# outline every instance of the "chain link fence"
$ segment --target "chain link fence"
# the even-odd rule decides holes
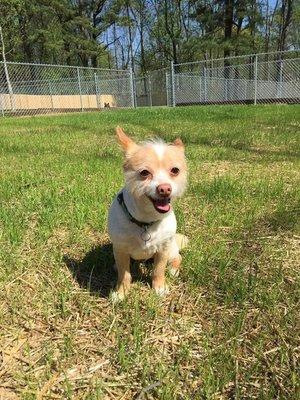
[[[170,68],[150,72],[145,76],[136,78],[136,106],[144,106],[162,105],[169,106],[203,104],[237,104],[241,103],[250,104],[279,102],[300,103],[300,51],[288,51],[284,52],[267,53],[207,60],[196,62],[176,64],[171,63]]]
[[[74,111],[84,111],[118,107],[134,107],[134,85],[132,72],[128,70],[108,70],[96,68],[90,68],[52,65],[17,63],[8,62],[6,63],[0,62],[0,115],[16,114],[20,115],[24,114],[51,113]]]
[[[265,103],[280,102],[300,103],[300,51],[289,51],[285,52],[270,53],[209,60],[199,62],[175,64],[171,66],[170,78],[172,105],[207,104]]]
[[[300,103],[300,50],[283,52],[259,54],[207,60],[196,62],[175,64],[171,63],[170,67],[152,71],[146,75],[134,77],[131,70],[120,70],[25,63],[0,62],[0,115],[19,114],[55,113],[60,112],[97,110],[105,108],[144,106],[170,106],[200,104],[234,104],[241,103],[250,104],[280,102]]]
[[[136,104],[138,107],[147,106],[165,106],[170,105],[169,101],[170,95],[170,84],[169,80],[170,72],[170,68],[165,68],[151,71],[146,75],[135,78],[135,86]]]

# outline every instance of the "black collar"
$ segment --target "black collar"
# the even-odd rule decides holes
[[[130,213],[127,208],[126,204],[125,204],[123,192],[120,192],[117,197],[117,199],[121,207],[126,215],[130,221],[130,222],[134,223],[138,226],[146,230],[147,228],[157,222],[158,221],[149,222],[149,223],[136,220]]]

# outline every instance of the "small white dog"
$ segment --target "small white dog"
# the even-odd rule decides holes
[[[130,259],[141,260],[146,260],[154,257],[154,266],[152,280],[152,286],[157,293],[162,295],[168,292],[165,282],[165,269],[169,262],[172,274],[177,276],[181,262],[179,251],[185,244],[187,240],[184,236],[176,234],[176,219],[170,202],[175,198],[182,195],[185,189],[187,181],[187,167],[184,152],[184,146],[181,140],[177,139],[171,144],[167,144],[162,141],[151,141],[137,144],[122,131],[118,126],[116,130],[118,140],[125,152],[124,172],[125,176],[125,186],[118,194],[111,205],[108,218],[108,232],[113,245],[115,263],[118,273],[117,298],[122,299],[129,290],[131,282]]]

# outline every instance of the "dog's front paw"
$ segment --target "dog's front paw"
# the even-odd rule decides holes
[[[154,287],[154,289],[157,295],[161,296],[162,297],[168,294],[169,293],[169,289],[167,285],[162,285],[164,286],[158,286]]]
[[[120,302],[124,300],[125,296],[124,292],[114,291],[111,294],[111,300],[114,304]]]
[[[112,295],[111,296],[113,302],[118,302],[124,300],[125,296],[126,296],[130,289],[131,284],[130,281],[126,281],[120,284],[119,283],[117,290],[113,291]]]

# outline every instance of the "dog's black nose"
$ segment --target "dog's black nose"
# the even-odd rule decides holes
[[[172,189],[171,185],[167,183],[165,183],[157,186],[156,190],[158,195],[159,195],[163,197],[169,197],[171,195]]]

